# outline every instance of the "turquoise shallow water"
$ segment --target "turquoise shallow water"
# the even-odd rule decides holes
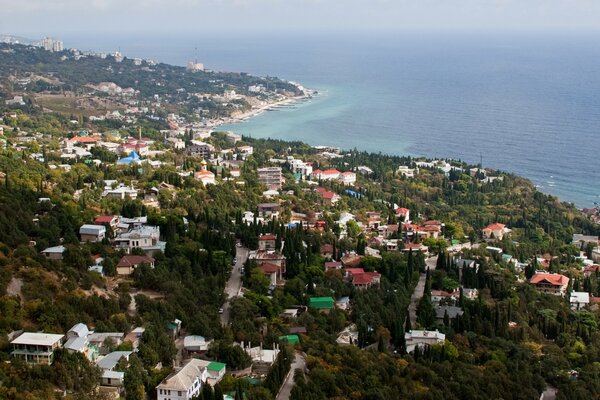
[[[300,82],[321,92],[316,98],[295,108],[265,113],[247,122],[223,127],[256,137],[271,137],[303,140],[313,144],[326,144],[386,153],[450,157],[477,163],[481,154],[485,166],[503,169],[528,177],[543,190],[585,208],[600,200],[600,163],[597,157],[600,132],[600,37],[583,34],[431,34],[406,33],[385,36],[255,35],[242,34],[201,36],[177,35],[170,37],[91,37],[63,38],[68,45],[84,49],[113,50],[119,46],[124,54],[183,65],[197,55],[209,68],[275,76]]]

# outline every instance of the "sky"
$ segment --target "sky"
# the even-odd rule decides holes
[[[209,31],[214,32],[273,32],[294,31],[298,32],[347,31],[365,32],[415,30],[437,31],[442,30],[505,30],[509,31],[536,30],[572,31],[600,30],[600,0],[0,0],[0,34],[12,34],[32,38],[78,33],[95,34],[110,33],[172,33]]]

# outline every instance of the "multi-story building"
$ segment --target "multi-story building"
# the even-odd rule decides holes
[[[282,167],[266,167],[264,168],[259,168],[257,172],[258,172],[258,178],[260,183],[265,185],[271,190],[280,190],[282,186],[281,184],[282,180]]]
[[[190,359],[182,368],[177,369],[165,378],[156,388],[157,396],[157,400],[188,400],[199,395],[202,386],[208,377],[208,371],[205,364],[205,361],[197,359]]]
[[[21,359],[27,363],[37,364],[52,365],[54,358],[54,351],[62,347],[64,339],[64,335],[60,334],[36,333],[24,332],[10,343],[13,345],[12,357]]]

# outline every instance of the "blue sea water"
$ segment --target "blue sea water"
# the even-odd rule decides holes
[[[556,195],[581,207],[589,207],[600,200],[600,163],[598,155],[600,136],[600,37],[596,34],[579,34],[538,33],[516,34],[422,33],[413,32],[384,35],[286,35],[232,34],[159,36],[155,35],[106,37],[82,36],[64,39],[68,47],[112,51],[118,48],[127,56],[137,56],[182,65],[197,57],[207,68],[274,76],[299,82],[320,92],[315,98],[294,108],[265,113],[247,122],[223,127],[251,136],[302,140],[312,144],[325,144],[385,153],[457,158],[476,164],[482,157],[484,166],[510,171],[531,179],[543,191]]]

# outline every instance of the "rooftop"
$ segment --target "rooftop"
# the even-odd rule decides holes
[[[61,334],[37,333],[25,332],[12,341],[11,344],[36,345],[43,346],[51,346],[61,341],[65,336]]]

